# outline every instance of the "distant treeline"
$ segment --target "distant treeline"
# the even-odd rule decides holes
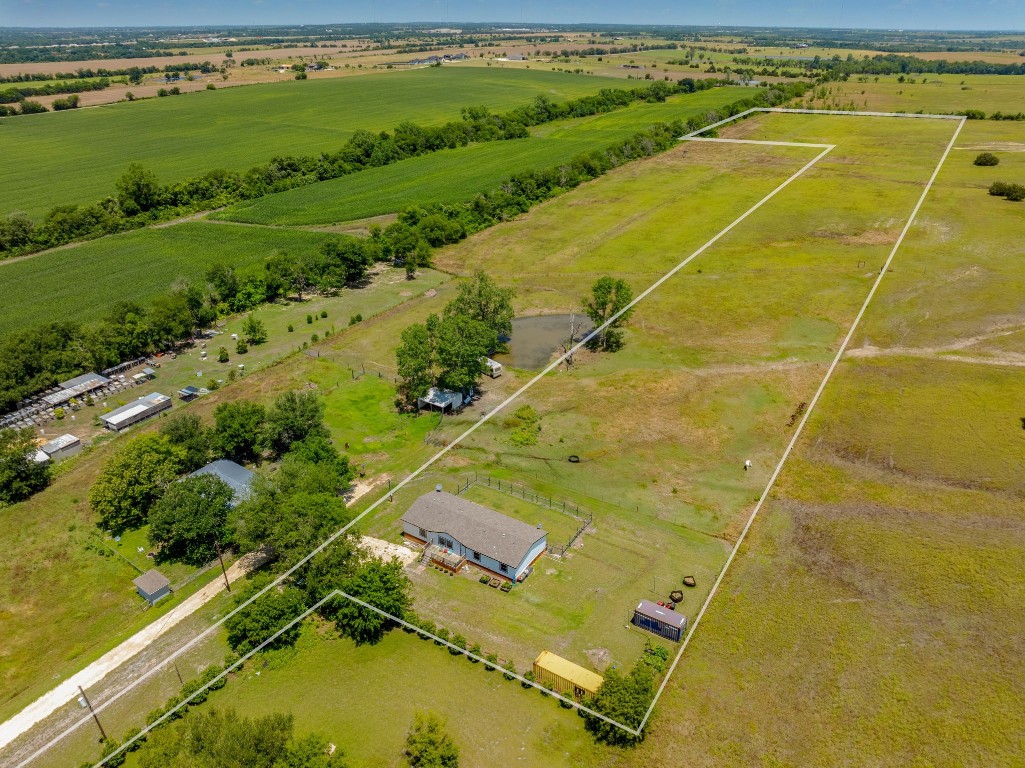
[[[553,57],[559,56],[564,58],[573,57],[601,56],[632,53],[650,50],[677,50],[680,46],[674,42],[667,43],[635,44],[624,46],[592,46],[576,49],[546,50],[542,51],[543,55]]]
[[[62,94],[74,94],[92,91],[104,90],[110,86],[110,82],[106,77],[98,80],[71,82],[63,82],[49,83],[38,86],[22,86],[0,90],[0,104],[11,104],[20,102],[31,97],[46,96]]]
[[[842,79],[852,75],[933,74],[951,74],[1018,75],[1025,74],[1025,62],[1012,64],[1002,64],[980,61],[963,61],[929,60],[913,56],[887,54],[857,58],[849,54],[845,59],[838,56],[827,58],[818,56],[808,59],[793,59],[734,57],[732,61],[743,66],[779,67],[783,66],[806,70],[810,73],[822,73],[826,79]]]
[[[179,55],[188,55],[186,50],[172,50],[165,48],[152,48],[141,46],[115,44],[113,45],[81,46],[61,48],[44,47],[36,48],[10,48],[0,50],[0,63],[8,64],[19,63],[64,62],[160,57]]]
[[[636,101],[664,101],[670,94],[717,86],[717,80],[685,81],[675,85],[660,80],[646,87],[629,90],[607,89],[595,94],[558,105],[543,95],[527,106],[494,116],[484,107],[464,107],[461,120],[434,127],[425,127],[404,121],[390,133],[359,130],[339,150],[314,156],[280,156],[242,173],[219,170],[164,186],[140,167],[121,178],[113,195],[93,205],[65,205],[53,207],[38,224],[23,214],[15,213],[0,221],[0,258],[43,250],[70,242],[124,231],[149,224],[338,177],[444,149],[476,143],[528,137],[530,127],[560,119],[582,117],[620,109]]]
[[[497,189],[457,205],[414,206],[403,211],[396,222],[384,229],[374,228],[369,239],[337,236],[315,253],[292,252],[271,257],[260,272],[238,276],[231,267],[216,266],[208,272],[206,284],[180,287],[155,299],[148,308],[132,303],[119,303],[104,320],[90,324],[56,322],[12,333],[0,340],[0,412],[12,409],[19,401],[83,371],[105,368],[187,338],[198,328],[207,327],[219,313],[241,312],[290,292],[301,293],[312,288],[327,290],[356,283],[374,260],[395,260],[415,267],[429,264],[431,249],[451,243],[528,211],[531,207],[634,160],[654,155],[678,145],[678,137],[754,107],[777,106],[803,95],[810,86],[803,83],[776,85],[695,119],[658,124],[609,147],[588,152],[558,166],[513,175]],[[541,96],[530,106],[514,112],[532,115],[538,122],[570,116],[573,102],[557,106]],[[662,99],[677,91],[691,92],[707,81],[688,80],[674,86],[660,81],[647,90],[649,98]],[[146,174],[137,172],[118,187],[138,202],[156,190],[146,183]],[[632,93],[611,90],[605,109],[613,109],[612,94]]]

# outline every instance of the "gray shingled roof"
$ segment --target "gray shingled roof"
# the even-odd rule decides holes
[[[155,569],[151,569],[133,580],[134,585],[148,595],[152,595],[164,588],[170,585],[169,580],[159,571]]]
[[[252,491],[251,485],[255,476],[253,472],[232,461],[221,459],[213,462],[191,473],[188,477],[196,477],[209,474],[219,478],[233,489],[234,503],[248,499]]]
[[[466,547],[508,565],[517,566],[532,546],[546,535],[545,531],[449,493],[436,491],[424,495],[417,499],[403,517],[403,521],[413,526],[430,531],[447,533]]]

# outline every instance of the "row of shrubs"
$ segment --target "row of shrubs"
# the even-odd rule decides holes
[[[1003,197],[1010,201],[1017,202],[1025,200],[1025,185],[998,181],[993,183],[989,189],[989,194],[998,197]]]
[[[223,688],[227,682],[227,675],[220,677],[224,671],[238,662],[239,657],[234,654],[228,654],[223,665],[212,665],[206,668],[200,676],[185,683],[177,695],[170,698],[164,705],[150,712],[146,719],[146,725],[151,726],[164,715],[170,713],[166,723],[183,717],[191,708],[205,703],[209,696],[209,692]],[[108,758],[105,764],[108,768],[117,768],[125,763],[128,754],[139,749],[145,743],[145,736],[137,739],[142,729],[136,727],[128,731],[120,740],[108,739],[103,742],[100,758]],[[128,742],[132,742],[128,747],[113,757],[108,757]],[[194,696],[187,705],[176,711],[172,711],[184,701]],[[82,764],[80,768],[90,768],[95,764],[92,760]]]
[[[669,669],[670,653],[666,647],[648,641],[640,658],[631,670],[624,674],[613,667],[606,671],[603,684],[594,696],[584,698],[563,696],[558,699],[560,706],[567,709],[572,708],[577,704],[585,706],[614,720],[635,727],[639,725],[655,694],[655,681]],[[444,641],[451,644],[445,646],[451,655],[464,655],[471,663],[478,664],[483,657],[485,671],[501,670],[505,679],[511,681],[517,679],[517,671],[511,659],[501,662],[495,653],[485,652],[478,643],[470,644],[462,634],[451,634],[448,629],[438,627],[430,620],[407,616],[406,621],[415,627],[438,638],[432,641],[441,647]],[[625,746],[642,739],[643,735],[635,736],[579,708],[578,712],[595,739],[606,743]],[[522,675],[520,683],[526,689],[537,688],[544,697],[555,692],[536,679],[532,669]],[[428,635],[417,633],[422,640],[433,640]],[[414,629],[403,625],[404,632],[415,633]]]

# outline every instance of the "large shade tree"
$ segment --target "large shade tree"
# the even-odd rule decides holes
[[[99,518],[99,525],[106,530],[119,532],[144,525],[151,508],[180,473],[186,460],[186,452],[184,448],[172,444],[164,435],[146,434],[135,438],[121,447],[107,459],[89,493],[89,504]]]
[[[198,566],[208,562],[219,553],[227,538],[227,522],[233,499],[233,489],[226,483],[215,475],[204,474],[185,478],[171,485],[149,512],[149,538],[152,545],[158,547],[158,560],[163,561],[176,561]]]
[[[47,464],[34,461],[36,450],[32,430],[2,429],[0,433],[0,505],[18,502],[45,488],[49,481],[49,470]]]

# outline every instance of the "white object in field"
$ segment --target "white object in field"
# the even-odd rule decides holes
[[[749,459],[745,461],[744,466],[745,471],[749,470],[752,466],[752,463],[750,459]]]

